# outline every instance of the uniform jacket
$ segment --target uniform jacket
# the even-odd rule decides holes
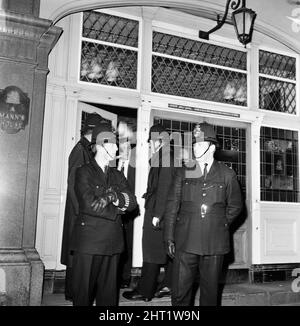
[[[61,257],[61,263],[68,266],[71,266],[70,244],[71,236],[73,228],[78,212],[78,203],[74,189],[76,169],[81,166],[88,163],[92,160],[94,155],[91,150],[90,143],[85,137],[82,137],[78,143],[74,147],[71,152],[69,156],[68,165],[68,176],[67,195],[65,208],[64,221],[62,242]]]
[[[75,190],[79,205],[79,214],[75,222],[72,236],[71,249],[79,252],[88,254],[109,255],[120,253],[123,251],[123,234],[121,216],[123,212],[121,209],[125,208],[130,211],[136,207],[136,198],[129,189],[128,183],[124,175],[115,168],[109,167],[105,174],[94,159],[90,163],[77,169],[75,181]],[[120,208],[110,203],[100,213],[94,212],[91,206],[92,202],[97,198],[101,196],[108,187],[112,187],[118,190],[120,201],[124,203],[124,198],[127,198],[127,205],[120,204]]]
[[[243,204],[241,190],[234,171],[221,162],[214,160],[205,180],[203,176],[194,178],[190,177],[190,171],[186,168],[181,168],[176,171],[173,184],[170,191],[165,219],[164,241],[173,240],[177,250],[203,255],[225,254],[230,251],[229,230],[229,226],[232,222],[242,212]],[[195,167],[199,168],[197,162]]]
[[[166,255],[163,240],[163,232],[164,218],[169,189],[171,184],[174,172],[174,160],[172,152],[163,148],[156,152],[150,161],[151,167],[148,175],[147,190],[143,197],[145,198],[145,212],[143,230],[143,237],[142,241],[143,249],[143,261],[151,263],[162,264],[166,263]],[[152,217],[159,217],[161,221],[161,230],[155,230],[152,225]]]

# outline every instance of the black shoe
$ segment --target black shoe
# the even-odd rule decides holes
[[[171,295],[171,291],[170,288],[166,287],[165,287],[161,289],[156,292],[154,296],[156,298],[169,297]]]
[[[143,301],[148,302],[152,300],[151,298],[147,298],[142,295],[135,290],[131,291],[126,291],[122,294],[125,299],[133,301]]]
[[[65,295],[65,300],[69,301],[73,301],[73,299],[71,295]]]

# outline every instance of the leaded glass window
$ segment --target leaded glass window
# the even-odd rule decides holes
[[[259,55],[259,105],[260,109],[291,114],[296,114],[296,59],[292,57],[277,54],[266,51],[260,50]]]
[[[261,127],[260,144],[260,158],[261,180],[261,200],[266,201],[295,202],[299,202],[298,157],[298,132],[289,130],[266,127]]]
[[[221,66],[239,69],[247,71],[247,59],[246,52],[234,50],[229,48],[219,46],[212,44],[180,37],[173,35],[156,32],[153,32],[153,52],[170,55],[183,58],[200,61]]]
[[[272,76],[284,78],[294,80],[296,80],[296,58],[295,58],[266,51],[260,50],[259,53],[259,73],[266,74]]]
[[[236,50],[207,43],[153,31],[153,38],[152,75],[152,83],[151,88],[152,92],[177,96],[206,100],[243,106],[247,106],[247,57],[246,52]]]
[[[112,86],[116,86],[125,88],[136,89],[137,85],[138,38],[139,22],[137,21],[94,11],[87,11],[83,13],[82,38],[81,63],[80,72],[80,81]]]

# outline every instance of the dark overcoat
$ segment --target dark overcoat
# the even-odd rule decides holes
[[[174,157],[173,152],[163,147],[150,159],[150,170],[148,176],[147,191],[144,195],[145,201],[145,214],[144,218],[142,242],[143,254],[143,261],[145,262],[159,264],[165,264],[167,259],[163,241],[164,214],[165,215],[167,199],[174,172]],[[161,221],[161,228],[157,230],[152,225],[152,217],[158,217]]]
[[[176,250],[202,255],[210,255],[225,254],[230,251],[229,230],[229,226],[235,218],[237,218],[241,212],[243,207],[243,203],[241,191],[235,172],[224,164],[215,160],[212,165],[207,175],[206,181],[203,177],[194,177],[189,169],[185,168],[177,169],[169,195],[165,220],[164,239],[175,241]],[[200,167],[197,163],[195,167]]]
[[[123,254],[121,257],[119,265],[121,276],[123,280],[128,280],[131,276],[132,261],[133,241],[133,231],[134,219],[140,214],[138,205],[133,211],[127,212],[122,216],[123,227],[124,231],[125,249]],[[130,149],[131,151],[130,158],[126,178],[128,182],[129,188],[135,194],[135,187],[136,153],[136,145]]]
[[[83,136],[78,143],[74,147],[71,152],[69,156],[68,163],[68,175],[67,192],[65,208],[62,240],[61,257],[61,263],[71,268],[72,262],[72,257],[70,253],[70,246],[71,236],[73,229],[74,224],[78,213],[78,203],[74,189],[76,169],[81,166],[90,162],[94,155],[92,151],[90,146],[90,142]]]
[[[122,208],[130,211],[136,208],[136,198],[129,188],[128,182],[122,173],[115,168],[109,167],[105,174],[93,158],[90,163],[78,168],[76,172],[75,187],[75,191],[79,205],[79,213],[74,225],[71,242],[71,250],[86,254],[99,255],[112,255],[122,253],[124,244],[121,215],[123,214]],[[94,200],[102,196],[108,187],[113,187],[119,195],[120,207],[115,206],[111,203],[106,206],[101,212],[95,212],[92,208],[92,204]]]

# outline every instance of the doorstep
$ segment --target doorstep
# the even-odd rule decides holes
[[[268,306],[291,305],[300,305],[300,292],[296,293],[291,290],[291,281],[285,281],[283,282],[257,283],[253,284],[247,283],[229,284],[225,285],[222,296],[222,306]],[[129,290],[127,289],[120,291],[120,297],[119,306],[171,306],[171,301],[169,297],[163,298],[154,298],[151,302],[137,301],[131,301],[123,298],[122,293]],[[64,294],[60,293],[52,294],[44,294],[42,302],[42,306],[72,306],[71,302],[64,299]],[[200,292],[198,289],[195,298],[195,306],[198,306]]]

